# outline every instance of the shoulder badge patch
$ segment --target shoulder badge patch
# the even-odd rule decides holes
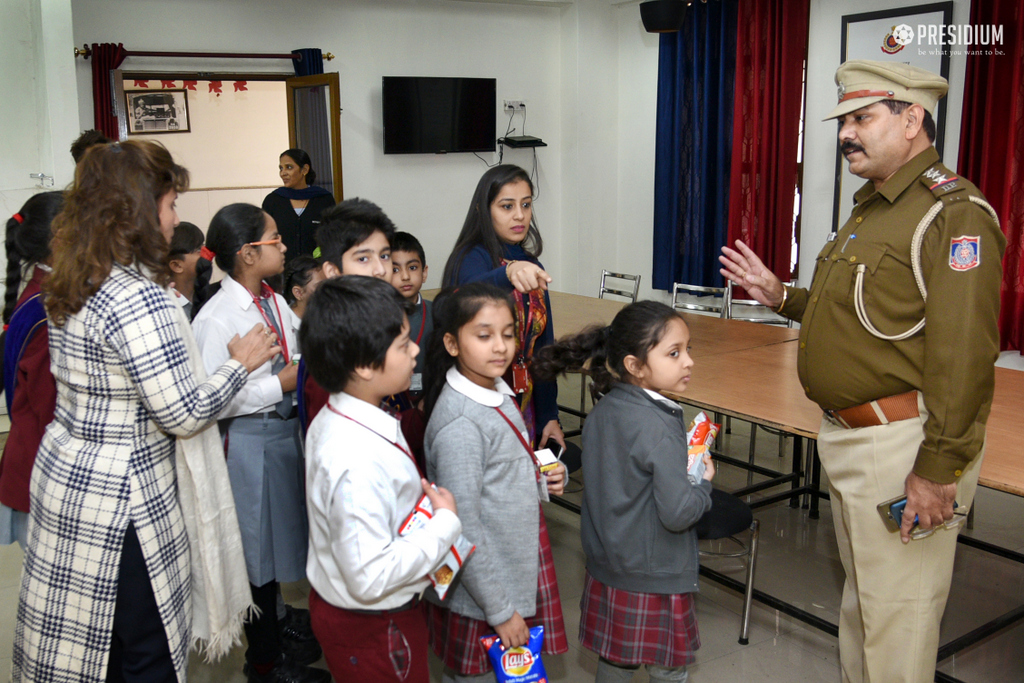
[[[980,265],[980,236],[963,236],[951,239],[949,265],[953,270],[960,271],[964,271],[972,269]]]

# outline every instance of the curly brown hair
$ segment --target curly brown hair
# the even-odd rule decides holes
[[[97,146],[77,165],[74,183],[67,193],[64,209],[53,221],[53,271],[46,285],[46,308],[53,323],[61,327],[68,317],[78,312],[108,277],[114,264],[144,268],[157,284],[166,285],[171,278],[167,260],[169,246],[160,228],[159,215],[159,200],[170,191],[183,192],[188,188],[189,176],[186,169],[175,163],[167,149],[158,143],[147,141],[127,141]]]

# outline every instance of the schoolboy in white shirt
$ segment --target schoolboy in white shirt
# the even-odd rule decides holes
[[[409,337],[409,325],[400,294],[384,279],[357,276],[325,280],[313,296],[298,335],[311,376],[331,394],[326,406],[311,423],[306,441],[306,479],[310,537],[307,573],[312,588],[309,600],[313,628],[335,681],[400,681],[404,683],[428,683],[427,627],[419,599],[430,582],[426,575],[437,567],[462,530],[453,496],[444,489],[432,489],[418,470],[395,418],[377,407],[385,397],[408,389],[419,348]],[[425,492],[436,512],[425,527],[399,537],[398,528]]]

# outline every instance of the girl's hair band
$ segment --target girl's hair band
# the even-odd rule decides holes
[[[200,248],[200,257],[208,261],[212,262],[215,258],[216,254],[205,245]]]
[[[24,218],[20,213],[16,213],[11,217],[19,224],[23,224],[24,220]]]

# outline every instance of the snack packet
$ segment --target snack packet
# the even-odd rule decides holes
[[[705,412],[701,411],[690,424],[687,432],[688,444],[688,476],[692,484],[696,485],[700,482],[706,469],[703,457],[710,451],[721,428],[719,424],[713,423]]]
[[[548,683],[547,674],[541,658],[544,626],[530,627],[530,635],[527,645],[509,649],[504,648],[499,637],[495,634],[485,636],[480,639],[481,645],[491,662],[498,683]]]
[[[443,600],[452,582],[466,560],[475,550],[475,545],[460,534],[445,556],[440,566],[428,575],[432,585],[439,598]],[[399,528],[398,532],[400,536],[404,536],[417,529],[424,527],[429,519],[433,518],[433,509],[428,497],[424,494]]]

